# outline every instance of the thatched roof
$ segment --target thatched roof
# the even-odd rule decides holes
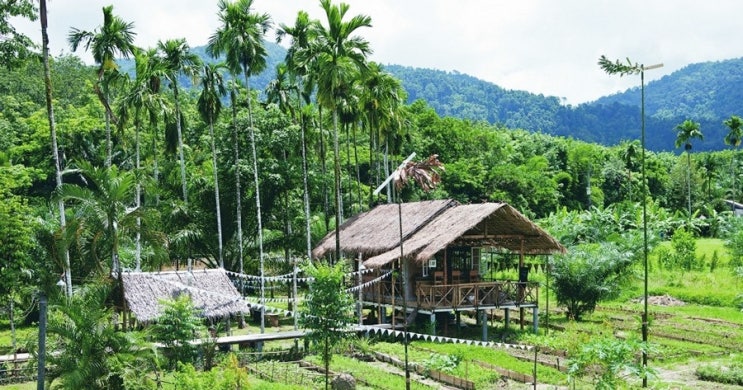
[[[233,314],[249,312],[249,308],[237,290],[227,276],[223,269],[210,269],[206,270],[157,272],[126,272],[122,274],[125,299],[130,309],[140,322],[149,322],[154,320],[159,316],[161,309],[161,301],[175,298],[181,294],[189,294],[196,309],[200,310],[203,316],[209,318],[215,318]]]
[[[461,205],[451,200],[439,201],[404,203],[402,207],[403,241],[404,257],[411,257],[417,261],[424,261],[433,257],[436,253],[450,245],[496,247],[518,253],[531,254],[563,253],[565,249],[560,243],[514,208],[504,203],[492,203]],[[376,268],[400,257],[400,236],[397,204],[379,206],[348,221],[341,226],[340,236],[341,250],[347,253],[361,253],[366,260],[363,264],[369,268]],[[335,232],[331,232],[312,253],[316,257],[320,257],[329,251],[335,251]]]
[[[394,248],[399,244],[400,232],[398,206],[401,206],[403,238],[407,238],[447,209],[456,205],[456,201],[450,200],[436,200],[401,204],[386,204],[378,206],[371,210],[357,215],[343,223],[340,228],[341,251],[348,253],[362,253],[366,257],[386,252]],[[313,258],[320,258],[331,252],[335,252],[335,230],[325,236],[312,252]]]

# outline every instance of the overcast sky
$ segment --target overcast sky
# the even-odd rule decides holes
[[[506,88],[564,98],[566,103],[575,104],[589,101],[639,85],[639,77],[608,76],[595,65],[600,55],[604,54],[613,59],[629,57],[632,61],[649,65],[663,63],[665,67],[646,72],[646,80],[652,81],[692,63],[743,57],[743,30],[740,19],[743,14],[743,1],[735,0],[558,0],[345,0],[351,7],[346,17],[364,13],[372,18],[373,27],[358,32],[370,42],[374,52],[370,59],[383,64],[394,64],[466,73]],[[50,48],[53,55],[71,51],[65,40],[71,26],[91,31],[102,24],[102,6],[113,4],[115,14],[135,24],[136,45],[151,48],[160,40],[184,37],[192,47],[203,45],[218,26],[217,0],[48,0]],[[253,0],[254,11],[271,14],[274,23],[293,24],[298,10],[304,9],[314,18],[323,20],[319,0]],[[39,23],[13,23],[36,41],[40,41]],[[78,55],[89,63],[91,59],[79,49]]]

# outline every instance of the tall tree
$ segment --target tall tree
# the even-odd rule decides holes
[[[159,40],[158,44],[158,48],[164,56],[163,60],[167,70],[167,77],[174,94],[175,110],[175,121],[177,133],[180,169],[181,173],[182,191],[183,200],[188,209],[188,197],[184,151],[183,142],[183,132],[182,125],[183,121],[179,98],[178,77],[182,74],[192,77],[195,75],[201,63],[200,57],[191,51],[185,39],[172,39],[164,42]]]
[[[249,80],[251,75],[258,73],[265,69],[267,52],[263,43],[263,38],[272,25],[271,17],[267,13],[260,14],[252,11],[252,0],[239,0],[232,2],[225,0],[220,0],[218,4],[221,25],[209,39],[207,49],[210,54],[215,57],[224,53],[227,67],[234,73],[241,71],[245,78],[245,83],[247,90],[247,105],[248,109],[250,142],[253,160],[253,176],[254,180],[257,222],[257,227],[261,280],[261,333],[265,332],[265,313],[264,280],[263,275],[264,263],[260,193],[260,188],[254,124]]]
[[[383,70],[381,66],[375,63],[371,63],[363,83],[364,90],[362,101],[363,110],[370,137],[370,168],[374,169],[374,173],[369,175],[371,181],[369,185],[373,187],[381,181],[381,169],[384,168],[386,174],[385,176],[389,174],[388,158],[389,152],[389,141],[401,127],[401,119],[400,110],[405,99],[405,93],[399,80]],[[382,151],[381,160],[385,162],[383,167],[379,164],[380,158],[374,158]],[[392,200],[390,189],[388,186],[388,200]],[[370,192],[369,205],[374,202]]]
[[[723,124],[728,127],[729,130],[724,139],[725,144],[733,146],[734,152],[731,161],[731,173],[733,180],[733,201],[737,201],[737,185],[736,158],[737,152],[743,138],[743,120],[739,117],[734,115],[724,121]]]
[[[32,55],[34,47],[32,40],[27,36],[18,32],[10,22],[12,17],[23,17],[33,21],[37,19],[32,0],[21,0],[19,1],[5,1],[0,4],[0,34],[2,34],[2,39],[0,39],[0,65],[4,66],[11,69]],[[40,0],[40,14],[46,15],[46,4],[44,0]],[[46,27],[46,19],[42,23],[42,28]],[[43,12],[41,9],[43,3]]]
[[[71,28],[68,40],[74,52],[82,43],[86,50],[90,50],[94,60],[98,64],[97,79],[95,86],[95,92],[105,109],[106,117],[106,166],[110,166],[112,158],[111,122],[116,122],[109,101],[109,88],[112,74],[118,71],[115,60],[116,56],[127,58],[133,53],[134,47],[133,43],[135,34],[133,31],[134,25],[113,14],[113,6],[104,6],[103,11],[104,21],[102,26],[93,31],[88,31]]]
[[[221,101],[221,97],[225,95],[226,91],[224,81],[220,70],[224,68],[221,64],[207,64],[203,66],[201,81],[202,90],[198,99],[198,110],[202,118],[209,126],[212,157],[212,163],[215,197],[215,210],[217,222],[218,234],[218,254],[220,267],[224,268],[223,253],[223,240],[219,189],[218,178],[218,170],[216,146],[214,128],[214,123],[218,118],[222,108]]]
[[[239,271],[241,275],[244,273],[244,252],[242,222],[242,201],[241,178],[240,150],[237,126],[237,104],[239,89],[240,88],[239,81],[233,78],[229,83],[230,100],[232,125],[231,127],[234,159],[233,167],[235,176],[235,184],[236,214],[238,258],[239,266]],[[244,281],[241,277],[240,286],[240,291],[244,294]]]
[[[336,227],[340,226],[342,218],[339,142],[338,130],[339,126],[339,112],[340,94],[344,86],[351,82],[352,77],[356,77],[366,69],[366,56],[372,52],[368,41],[359,36],[355,35],[360,28],[371,27],[371,17],[364,15],[357,15],[344,22],[345,16],[349,8],[348,4],[333,5],[330,0],[321,0],[320,4],[325,12],[327,26],[318,21],[314,23],[313,30],[317,38],[314,42],[316,55],[316,78],[318,86],[318,102],[331,111],[333,120],[333,130],[335,193],[335,207]],[[340,256],[340,238],[339,229],[336,229],[336,256]]]
[[[44,71],[45,98],[47,114],[49,124],[53,158],[55,166],[55,179],[57,190],[62,184],[62,172],[60,160],[52,95],[52,88],[51,75],[49,61],[49,45],[47,11],[46,0],[40,0],[40,19],[42,35],[42,59]],[[71,297],[72,291],[71,267],[70,262],[69,251],[65,251],[64,258],[64,273],[67,297]],[[64,200],[60,198],[57,201],[60,222],[60,226],[64,227],[66,223],[65,208]]]
[[[155,49],[145,50],[136,49],[134,53],[135,61],[135,79],[127,84],[128,88],[122,99],[118,110],[119,118],[119,127],[123,128],[131,116],[135,131],[135,167],[137,174],[136,188],[134,197],[136,209],[141,207],[142,195],[141,136],[141,130],[143,122],[143,115],[148,113],[152,116],[163,110],[165,106],[165,102],[158,92],[160,78],[165,76],[165,70]],[[141,233],[139,229],[142,220],[137,219],[138,230],[136,234],[135,269],[139,272],[141,265]],[[157,123],[151,119],[150,124]],[[130,113],[131,108],[134,112]]]
[[[309,43],[311,28],[310,16],[304,11],[299,11],[293,27],[282,23],[277,31],[277,44],[286,36],[291,36],[291,43],[285,58],[286,69],[296,82],[296,101],[297,107],[295,120],[299,121],[301,140],[303,187],[303,204],[305,220],[305,239],[307,259],[311,259],[312,242],[308,179],[308,158],[307,154],[308,146],[306,131],[305,111],[302,105],[303,101],[309,102],[310,93],[304,93],[307,89],[312,90],[311,83],[305,83],[304,88],[302,84],[310,66],[313,57],[308,54],[310,47]],[[293,267],[293,293],[294,329],[298,329],[297,290],[297,266],[296,261]]]
[[[691,165],[690,154],[692,147],[691,141],[696,138],[703,141],[703,134],[700,128],[700,124],[688,119],[676,126],[677,136],[675,142],[676,149],[683,145],[687,155],[687,196],[689,217],[690,219],[692,214],[691,203]]]

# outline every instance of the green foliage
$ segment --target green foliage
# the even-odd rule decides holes
[[[559,304],[567,307],[566,314],[568,318],[580,320],[584,314],[592,312],[599,301],[616,296],[629,275],[628,269],[632,262],[633,251],[624,250],[614,243],[603,243],[601,244],[588,244],[573,248],[568,254],[555,257],[553,264],[553,282],[552,286]]]
[[[673,253],[671,257],[672,261],[671,265],[676,266],[688,271],[699,269],[700,265],[695,253],[696,253],[696,242],[692,234],[683,229],[677,229],[674,233],[671,239],[671,244],[673,249]]]
[[[743,359],[740,357],[736,357],[733,361],[723,366],[715,364],[707,364],[698,366],[694,373],[699,379],[712,382],[743,386]]]
[[[432,353],[429,358],[422,362],[423,366],[428,370],[436,370],[452,374],[456,368],[460,363],[463,359],[463,355],[457,355]]]
[[[0,264],[0,302],[5,304],[6,298],[12,298],[15,289],[16,294],[27,283],[31,281],[34,273],[43,271],[38,269],[38,265],[34,257],[35,239],[34,237],[36,226],[32,213],[32,209],[28,204],[28,199],[13,193],[28,186],[30,182],[27,169],[22,166],[0,166],[0,196],[3,200],[0,204],[0,255],[3,260]]]
[[[709,264],[710,269],[710,273],[713,273],[715,270],[719,265],[719,257],[718,252],[716,249],[713,253],[712,257]]]
[[[172,368],[178,363],[193,363],[197,356],[198,348],[190,342],[199,338],[204,331],[201,319],[199,318],[189,295],[183,294],[174,299],[161,302],[162,312],[151,329],[153,340],[162,343],[165,349],[164,354]]]
[[[729,252],[730,256],[730,260],[728,266],[732,268],[743,266],[743,230],[738,230],[728,235],[725,245]]]
[[[569,377],[573,379],[591,376],[596,389],[617,389],[623,382],[623,376],[640,379],[653,375],[652,369],[642,366],[635,357],[642,352],[650,353],[648,345],[635,340],[623,340],[615,338],[601,338],[589,342],[581,347],[570,360],[568,371]]]
[[[12,68],[32,56],[35,46],[30,38],[25,35],[18,32],[10,22],[11,18],[20,17],[35,20],[37,19],[36,10],[31,0],[22,0],[20,1],[14,1],[4,2],[0,4],[0,27],[3,37],[0,41],[0,65],[8,68]]]
[[[227,390],[240,389],[249,387],[247,369],[241,367],[237,358],[234,354],[229,354],[217,367],[205,372],[199,372],[190,364],[184,364],[178,361],[178,369],[174,376],[174,384],[176,389],[205,390]]]
[[[63,302],[50,306],[47,351],[56,351],[47,355],[48,379],[52,388],[73,389],[114,389],[135,388],[146,383],[150,380],[143,374],[155,369],[155,356],[152,349],[148,349],[135,333],[119,332],[114,327],[111,310],[106,307],[106,301],[109,297],[110,287],[106,284],[93,283],[87,285],[75,292],[70,300],[63,298]]]
[[[346,266],[345,262],[339,262],[332,266],[322,263],[316,265],[310,262],[305,266],[304,270],[308,276],[314,278],[300,310],[302,314],[299,321],[301,326],[309,331],[305,337],[312,343],[314,348],[318,349],[326,369],[326,386],[327,384],[327,370],[333,355],[333,347],[351,334],[345,330],[353,321],[354,300],[350,293],[346,292],[343,284],[344,272]]]

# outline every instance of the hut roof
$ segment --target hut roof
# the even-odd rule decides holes
[[[565,252],[565,248],[555,239],[511,206],[504,203],[490,203],[461,205],[451,199],[441,201],[413,202],[401,205],[402,216],[404,256],[420,262],[430,259],[438,252],[450,245],[499,247],[513,252],[528,254],[544,254]],[[340,231],[341,250],[348,253],[361,253],[366,260],[363,264],[369,268],[376,268],[400,257],[400,234],[398,204],[387,204],[361,214],[343,224]],[[322,257],[325,253],[335,250],[335,239],[334,232],[330,232],[312,253],[316,257]]]
[[[122,274],[125,301],[140,322],[149,322],[154,320],[159,316],[161,309],[160,301],[176,298],[180,294],[186,293],[191,296],[194,307],[200,311],[204,317],[211,318],[222,317],[227,315],[248,312],[249,308],[226,274],[224,269],[206,269],[208,270],[155,272],[126,272]]]
[[[453,200],[435,200],[398,204],[386,204],[378,206],[371,210],[354,216],[341,225],[339,233],[342,251],[349,253],[362,253],[365,257],[372,256],[386,252],[398,246],[400,239],[400,231],[398,207],[400,207],[402,218],[402,234],[404,239],[409,237],[447,209],[454,206],[458,203]],[[335,231],[326,235],[312,252],[313,258],[320,258],[331,252],[335,252]]]

